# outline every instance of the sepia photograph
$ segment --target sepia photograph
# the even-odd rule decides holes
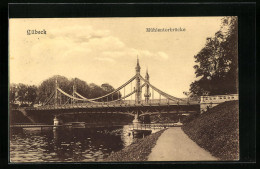
[[[170,162],[187,161],[240,161],[239,136],[238,28],[238,16],[213,16],[209,17],[137,17],[49,18],[9,18],[9,90],[9,163],[41,163],[74,162],[78,163],[99,162],[143,162],[166,161]]]

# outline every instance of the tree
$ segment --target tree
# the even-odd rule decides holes
[[[15,102],[18,97],[17,93],[18,95],[17,90],[17,85],[15,84],[10,84],[9,93],[9,102],[11,103],[15,103]]]
[[[43,81],[40,85],[38,89],[38,93],[39,93],[37,100],[41,103],[44,103],[55,91],[55,87],[56,79],[58,83],[58,87],[62,89],[64,91],[70,94],[72,93],[72,88],[71,83],[66,77],[57,75]]]
[[[215,36],[207,39],[205,47],[195,56],[195,62],[198,63],[194,66],[196,77],[199,79],[193,82],[192,82],[190,86],[190,90],[194,96],[206,95],[225,94],[238,93],[238,59],[237,46],[238,38],[237,21],[237,17],[224,17],[222,20],[221,30],[215,33]]]
[[[106,83],[105,83],[101,85],[101,88],[108,93],[109,93],[115,90],[110,84]]]
[[[75,79],[72,79],[70,83],[71,83],[70,86],[71,86],[75,85],[77,93],[78,93],[83,96],[87,98],[91,97],[90,96],[90,88],[88,84],[86,84],[88,83],[84,81],[77,78],[73,78]]]
[[[29,102],[27,103],[33,105],[35,103],[37,96],[37,87],[33,85],[32,86],[28,86],[27,89],[26,101]]]
[[[107,83],[105,83],[101,85],[102,88],[104,92],[104,94],[107,94],[113,92],[115,90],[114,87]],[[112,95],[109,95],[108,97],[108,101],[116,100],[120,98],[121,98],[121,94],[120,91],[118,95],[118,93],[113,94],[113,98]]]
[[[93,83],[92,83],[89,85],[90,89],[90,98],[94,98],[98,97],[103,96],[105,92],[104,91],[101,87]]]
[[[27,88],[27,86],[25,84],[19,83],[17,87],[18,96],[18,100],[21,104],[25,104],[23,103],[26,102]]]
[[[32,105],[36,103],[44,104],[53,94],[54,96],[55,90],[56,81],[57,79],[58,86],[59,88],[70,95],[72,95],[73,91],[73,86],[77,87],[76,88],[76,91],[81,95],[87,98],[94,98],[102,96],[115,90],[114,89],[111,85],[110,85],[106,83],[101,87],[93,83],[89,85],[84,81],[77,78],[72,79],[70,80],[63,76],[56,75],[56,76],[51,77],[43,81],[38,87],[33,85],[32,86],[23,84],[21,83],[17,85],[13,84],[10,85],[10,89],[9,93],[10,103],[14,103],[17,100],[22,104],[26,103]],[[58,101],[60,101],[60,104],[64,104],[68,101],[68,97],[58,92]],[[119,95],[114,93],[113,100],[119,99],[117,98],[122,96],[119,92]],[[101,99],[97,101],[106,101],[105,99],[101,100]],[[109,101],[113,99],[112,98],[110,95]],[[53,100],[50,104],[54,104]]]

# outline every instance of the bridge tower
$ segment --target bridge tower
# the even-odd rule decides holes
[[[148,103],[149,101],[149,99],[151,95],[149,88],[149,86],[150,85],[146,84],[144,98],[145,96],[145,103]],[[149,82],[149,77],[148,70],[147,68],[146,73],[145,79]]]
[[[139,74],[140,76],[140,70],[141,68],[139,64],[139,60],[137,57],[137,66],[135,67],[136,71],[136,89],[135,102],[138,104],[142,103],[141,102],[141,98],[142,94],[140,93],[142,93],[141,88],[141,84]]]
[[[57,78],[56,76],[55,83],[55,95],[54,102],[54,106],[57,107],[58,103],[58,83]]]
[[[77,79],[74,79],[73,86],[73,97],[75,97],[76,90],[76,86],[75,81]],[[72,103],[74,104],[75,103],[75,99],[72,99]]]

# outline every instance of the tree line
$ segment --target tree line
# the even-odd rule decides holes
[[[73,85],[77,86],[76,87],[76,91],[83,96],[87,98],[94,98],[102,96],[115,90],[114,87],[107,83],[105,83],[100,86],[93,83],[88,84],[88,83],[78,78],[69,79],[63,76],[57,75],[44,80],[39,86],[33,85],[28,85],[20,83],[18,84],[10,84],[9,91],[9,102],[12,104],[18,103],[21,105],[32,106],[35,104],[44,104],[45,102],[51,95],[55,90],[56,80],[56,78],[60,89],[61,88],[64,91],[69,94],[72,94],[73,90]],[[115,100],[122,96],[120,92],[119,95],[117,94],[113,96],[109,96],[108,101]]]
[[[197,79],[191,83],[190,88],[190,92],[192,97],[204,95],[210,95],[233,94],[238,93],[238,22],[237,17],[233,16],[229,17],[223,17],[220,30],[216,32],[214,37],[207,37],[205,45],[198,54],[194,56],[196,64],[194,67]]]

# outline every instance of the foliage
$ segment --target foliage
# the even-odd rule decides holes
[[[127,161],[139,161],[137,162],[143,161],[147,161],[148,159],[148,157],[151,152],[153,147],[155,146],[158,139],[165,130],[165,129],[162,130],[157,132],[143,138],[139,139],[135,139],[133,143],[125,148],[121,150],[116,152],[112,152],[104,161],[114,162],[118,162],[122,161],[126,162]]]
[[[11,84],[10,87],[9,98],[9,102],[13,104],[14,103],[19,102],[21,104],[34,104],[35,100],[36,102],[37,94],[37,87],[33,85],[27,85],[20,83],[18,85],[14,84]]]
[[[105,91],[99,86],[93,83],[92,83],[88,86],[90,86],[90,98],[95,98],[103,95],[104,92],[105,94]]]
[[[90,94],[91,95],[89,84],[88,86],[87,82],[84,81],[77,78],[76,78],[72,81],[71,82],[70,86],[73,87],[73,83],[75,85],[76,89],[76,91],[80,94],[85,97],[90,98]]]
[[[103,94],[107,94],[110,93],[115,90],[110,84],[106,83],[105,83],[101,85],[102,88],[105,93]],[[118,93],[112,95],[114,96],[110,95],[108,97],[108,101],[120,99],[118,98],[121,98],[121,93],[120,92]]]
[[[65,91],[65,92],[70,93],[72,92],[72,87],[70,85],[71,82],[65,77],[63,76],[59,76],[57,75],[43,81],[38,88],[38,99],[37,99],[39,103],[43,103],[53,94],[54,94],[55,89],[55,85],[56,81],[56,79],[59,85],[58,87]]]
[[[63,76],[58,75],[51,77],[43,81],[38,87],[33,85],[26,85],[21,83],[17,84],[11,84],[10,86],[9,97],[9,102],[12,104],[19,102],[22,105],[26,104],[31,105],[36,104],[34,103],[42,104],[46,102],[52,94],[53,96],[55,91],[56,79],[57,81],[58,87],[67,93],[72,95],[73,91],[73,86],[75,86],[76,91],[81,95],[87,98],[94,98],[102,96],[111,92],[115,90],[110,84],[106,83],[99,86],[93,83],[89,85],[84,81],[77,78],[71,79],[69,79]],[[108,101],[115,100],[119,98],[117,97],[121,97],[121,94],[119,93],[109,97]],[[62,96],[59,95],[60,98],[63,99]],[[106,99],[102,101],[107,101]]]
[[[17,90],[16,91],[17,86],[18,85],[12,84],[10,85],[9,96],[9,101],[10,103],[14,103],[17,98],[17,96],[16,92]]]
[[[221,94],[230,94],[237,93],[238,91],[238,38],[237,17],[224,17],[222,20],[221,30],[215,33],[215,37],[208,38],[205,46],[198,54],[194,56],[197,64],[194,66],[196,77],[199,79],[195,81],[190,85],[190,90],[193,96]]]
[[[34,86],[29,86],[27,87],[27,91],[26,100],[28,103],[29,105],[29,103],[32,104],[36,101],[37,95],[37,87],[33,85]]]

